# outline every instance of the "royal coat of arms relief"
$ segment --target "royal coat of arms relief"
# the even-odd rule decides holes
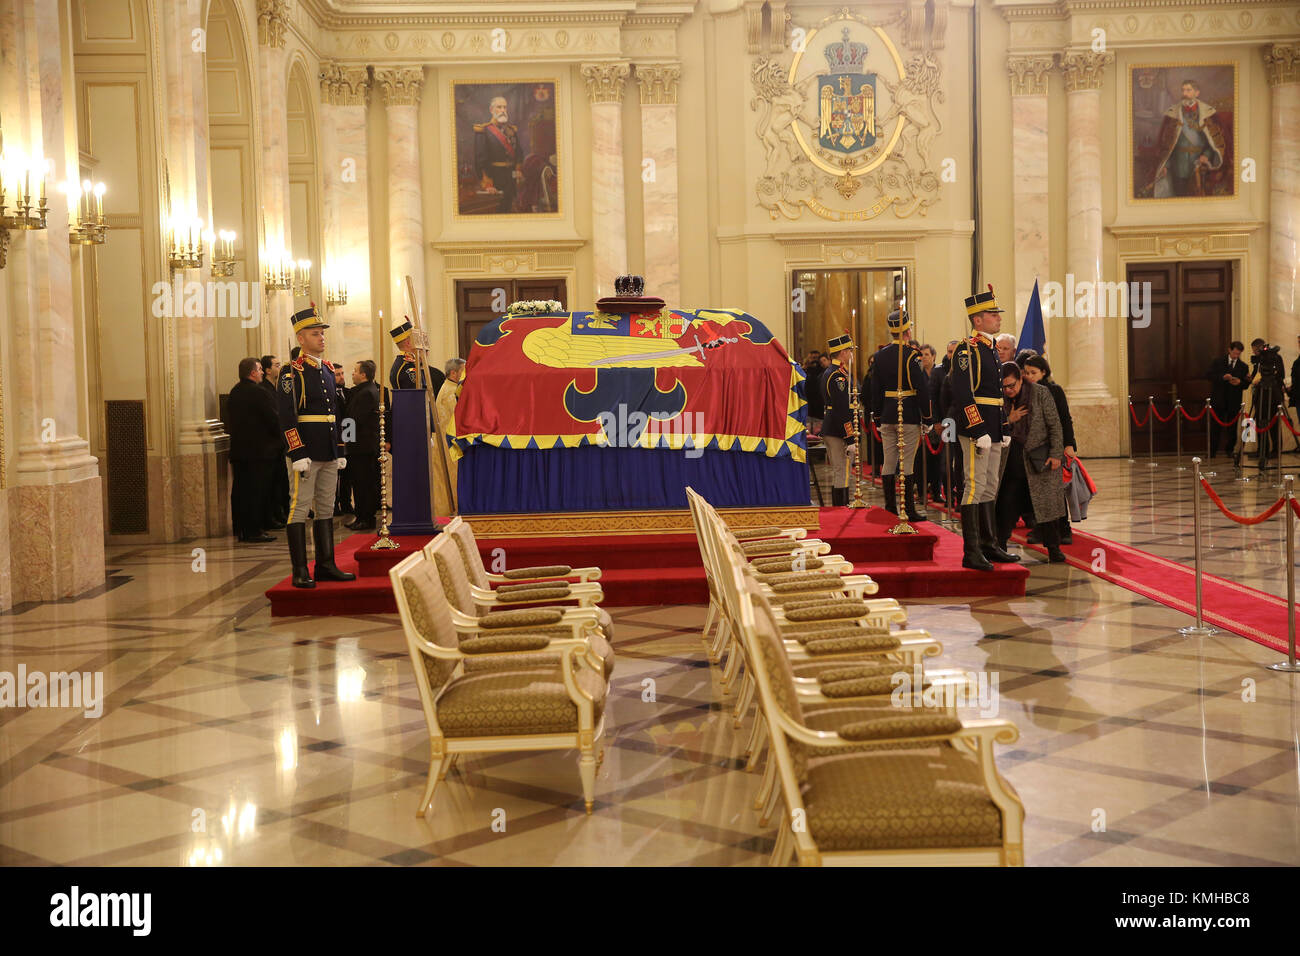
[[[754,93],[750,108],[758,114],[756,132],[764,151],[764,170],[756,185],[758,200],[773,218],[800,219],[805,209],[824,219],[840,221],[873,219],[891,209],[898,219],[921,213],[938,200],[940,178],[932,166],[931,148],[942,129],[937,107],[943,103],[939,63],[929,47],[911,54],[905,62],[886,31],[887,26],[904,24],[905,14],[876,24],[845,9],[801,33],[788,54],[755,59],[750,75]]]

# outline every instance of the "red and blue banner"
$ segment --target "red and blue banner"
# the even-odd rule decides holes
[[[739,310],[664,310],[648,314],[583,312],[506,316],[482,328],[469,357],[466,378],[448,433],[456,457],[479,445],[518,450],[551,450],[586,446],[736,451],[806,462],[804,375],[761,321]]]

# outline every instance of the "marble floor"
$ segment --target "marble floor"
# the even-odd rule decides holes
[[[700,641],[703,607],[615,607],[618,658],[594,815],[583,813],[575,752],[464,757],[441,786],[428,819],[414,817],[427,767],[426,729],[396,616],[271,619],[263,590],[288,571],[283,542],[255,546],[208,540],[163,546],[109,548],[109,584],[76,600],[19,607],[0,615],[0,670],[103,672],[102,716],[56,708],[0,708],[0,863],[106,865],[763,865],[773,842],[750,805],[758,780],[738,760],[748,731],[735,729]],[[1041,563],[1035,554],[1026,597],[930,600],[909,604],[910,622],[941,638],[946,653],[935,663],[998,675],[1001,715],[1018,724],[1022,738],[998,759],[1027,806],[1027,865],[1300,865],[1300,678],[1262,667],[1278,656],[1240,637],[1184,639],[1175,631],[1187,618],[1072,567]],[[1115,461],[1094,463],[1103,488],[1085,529],[1173,555],[1191,551],[1179,503],[1191,480]],[[1216,554],[1246,583],[1272,579],[1268,560],[1276,545],[1225,523],[1210,528]],[[1229,505],[1258,510],[1276,491],[1240,485]]]

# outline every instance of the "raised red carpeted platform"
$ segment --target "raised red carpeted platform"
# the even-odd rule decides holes
[[[930,522],[916,524],[918,535],[889,535],[897,519],[881,509],[827,509],[820,510],[821,527],[815,536],[830,543],[833,551],[855,562],[855,570],[870,575],[881,587],[878,596],[898,598],[1023,595],[1029,571],[1020,565],[999,565],[992,574],[961,568],[962,539]],[[613,535],[600,537],[479,539],[485,563],[510,568],[556,564],[600,567],[605,606],[622,606],[707,603],[708,594],[695,535]],[[375,534],[353,534],[337,544],[336,560],[341,568],[359,574],[355,582],[319,583],[315,589],[293,589],[288,577],[267,591],[274,616],[385,613],[396,612],[387,570],[428,540],[417,537],[396,538],[401,548],[371,552]]]

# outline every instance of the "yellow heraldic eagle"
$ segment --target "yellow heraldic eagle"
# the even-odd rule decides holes
[[[630,368],[703,367],[703,363],[697,355],[687,354],[664,358],[634,358],[639,354],[661,353],[676,342],[661,338],[614,335],[573,335],[567,322],[557,327],[536,329],[526,335],[522,348],[523,354],[536,364],[554,368],[586,368],[595,360],[624,357],[615,367]]]

